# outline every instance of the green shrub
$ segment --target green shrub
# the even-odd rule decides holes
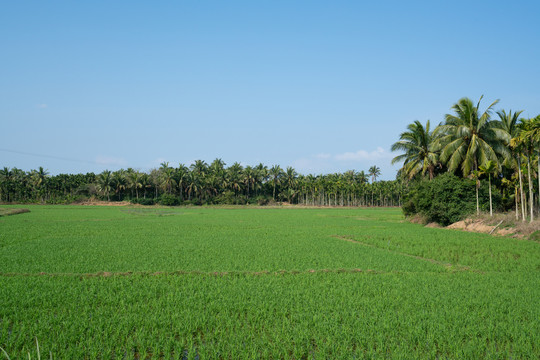
[[[445,226],[463,219],[476,212],[476,200],[475,181],[470,179],[464,179],[449,173],[436,176],[432,181],[423,180],[411,186],[409,192],[404,200],[403,209],[405,216],[411,216],[416,214],[420,214],[430,222],[436,222]],[[482,181],[479,191],[479,203],[482,211],[489,211],[489,204],[488,185],[487,181]],[[497,192],[492,195],[494,208],[498,208],[501,201],[501,195]]]
[[[171,194],[162,194],[159,200],[159,204],[166,206],[174,206],[179,205],[180,202],[178,197],[175,196]]]
[[[270,198],[266,197],[262,195],[260,195],[256,197],[256,201],[257,205],[261,206],[268,205]]]
[[[131,203],[135,204],[146,205],[153,205],[155,204],[155,200],[151,198],[140,198],[138,199],[131,199]]]

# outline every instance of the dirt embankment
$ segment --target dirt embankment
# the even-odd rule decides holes
[[[522,218],[516,219],[515,213],[508,213],[506,214],[494,214],[494,216],[484,215],[476,216],[457,222],[446,227],[448,229],[454,229],[473,232],[484,233],[501,236],[505,236],[519,238],[525,238],[536,241],[540,240],[540,220],[536,220],[532,222],[528,221],[522,221]]]
[[[467,220],[460,221],[447,226],[448,229],[454,229],[467,231],[471,232],[486,233],[495,235],[506,236],[521,236],[518,232],[516,227],[501,226],[503,222],[500,221],[495,223],[481,219],[465,219]]]

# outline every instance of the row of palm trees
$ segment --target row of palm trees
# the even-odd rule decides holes
[[[196,161],[188,167],[184,164],[174,167],[165,162],[159,167],[148,172],[143,172],[132,169],[112,171],[107,170],[97,175],[92,173],[84,174],[51,176],[41,167],[37,170],[25,172],[17,168],[0,170],[0,202],[69,202],[81,197],[96,196],[109,201],[131,200],[135,202],[147,203],[165,198],[177,200],[178,203],[208,204],[217,203],[241,204],[254,202],[265,203],[270,201],[317,206],[397,206],[401,205],[403,191],[402,181],[376,181],[381,174],[378,166],[372,166],[367,173],[363,171],[358,172],[351,170],[344,173],[321,175],[301,175],[292,167],[282,168],[277,165],[270,167],[260,164],[256,166],[246,166],[236,163],[228,167],[220,158],[209,164],[201,160]]]
[[[491,195],[492,180],[495,180],[498,190],[514,198],[516,218],[520,211],[523,222],[528,217],[533,222],[535,195],[540,208],[540,197],[536,195],[540,185],[540,115],[534,118],[521,118],[522,111],[503,110],[493,111],[499,100],[494,101],[483,112],[479,109],[482,98],[475,104],[470,98],[462,98],[452,106],[453,114],[445,114],[445,121],[439,124],[435,129],[431,129],[429,119],[425,126],[417,120],[408,126],[407,130],[400,135],[400,140],[392,145],[392,151],[403,151],[404,153],[395,157],[391,163],[403,163],[400,173],[406,180],[425,178],[431,180],[438,174],[445,172],[452,172],[457,175],[474,179],[477,185],[477,212],[479,212],[478,191],[482,178],[487,179],[490,193],[490,214],[493,214]],[[537,171],[531,166],[535,161],[538,165]],[[535,190],[534,177],[538,178],[538,185]],[[528,190],[524,188],[525,181],[528,185]]]

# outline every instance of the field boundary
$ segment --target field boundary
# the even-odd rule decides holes
[[[356,268],[350,269],[340,268],[338,269],[314,269],[302,270],[254,271],[214,271],[210,272],[198,271],[185,271],[181,270],[173,271],[139,271],[117,272],[111,272],[103,271],[91,273],[51,273],[47,272],[31,273],[0,273],[0,277],[78,277],[85,278],[104,277],[102,278],[111,277],[147,276],[183,276],[190,275],[216,277],[235,276],[261,276],[265,275],[269,276],[290,275],[310,274],[331,273],[346,273],[351,274],[355,273],[376,274],[394,274],[417,273],[419,272],[395,271],[382,271],[370,269],[362,269]]]
[[[448,270],[469,271],[477,273],[483,273],[482,271],[476,270],[468,266],[440,261],[435,259],[423,257],[402,252],[394,250],[386,249],[379,247],[375,245],[359,241],[349,237],[337,235],[332,235],[332,237],[337,239],[354,243],[368,247],[377,249],[382,250],[386,250],[393,253],[404,256],[420,260],[429,262],[433,264],[443,266]]]

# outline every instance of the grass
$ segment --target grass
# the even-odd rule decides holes
[[[539,358],[540,350],[540,244],[530,241],[430,228],[404,222],[399,209],[197,208],[163,208],[159,209],[77,206],[32,206],[31,213],[0,219],[0,345],[13,359],[36,355],[35,338],[39,339],[42,350],[55,358],[122,359],[217,358],[446,358],[455,359],[500,358]]]

